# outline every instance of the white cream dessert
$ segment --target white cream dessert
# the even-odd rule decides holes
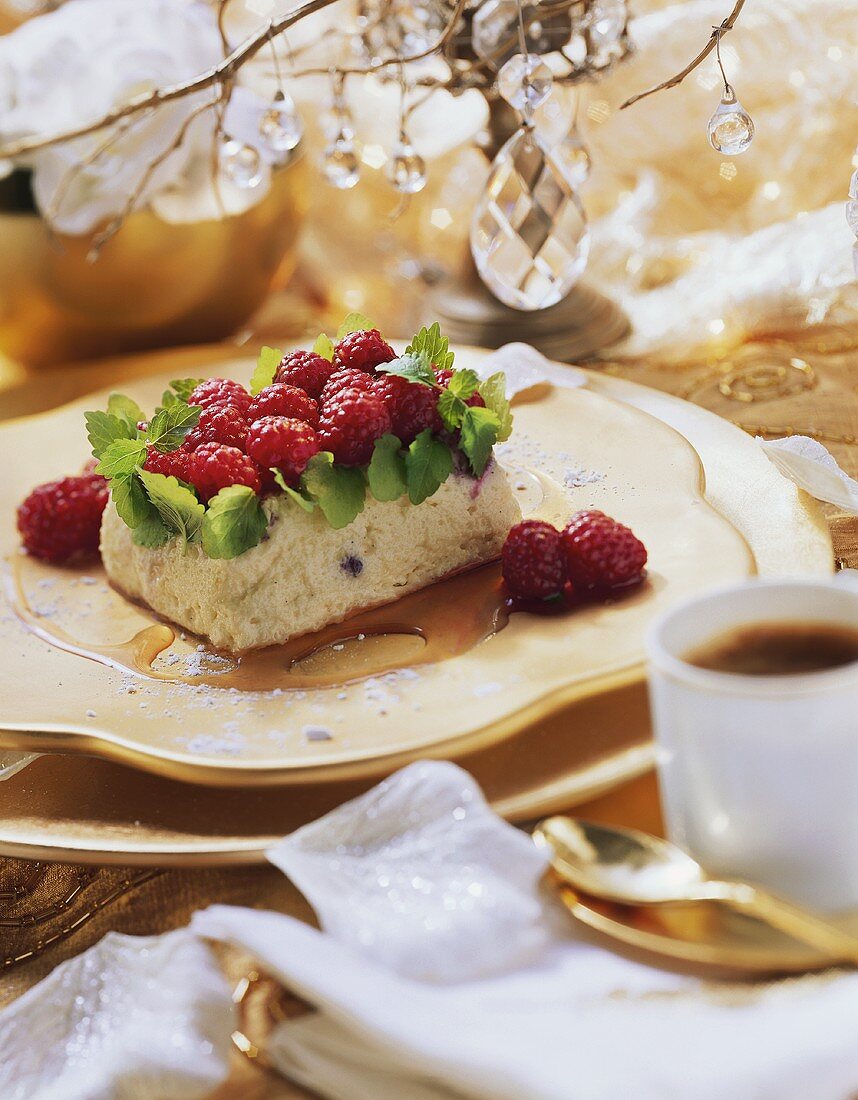
[[[113,394],[106,412],[86,414],[98,470],[111,480],[111,500],[102,522],[101,551],[108,578],[124,593],[220,648],[238,651],[284,642],[426,586],[448,574],[498,558],[508,529],[520,519],[520,510],[503,471],[493,458],[492,444],[508,437],[512,423],[501,374],[481,382],[472,371],[455,371],[447,344],[435,326],[420,331],[400,358],[364,318],[350,317],[334,343],[321,336],[313,350],[281,354],[264,348],[249,391],[229,379],[185,380],[173,383],[149,422],[131,399]]]

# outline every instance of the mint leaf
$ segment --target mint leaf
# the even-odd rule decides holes
[[[157,518],[157,512],[148,497],[136,472],[113,477],[110,484],[111,497],[120,517],[129,528],[136,528],[153,516]]]
[[[463,400],[445,388],[441,393],[438,400],[438,411],[444,425],[449,431],[454,431],[460,427],[467,406]]]
[[[367,470],[370,491],[375,499],[382,502],[398,500],[406,491],[408,486],[405,457],[400,453],[402,445],[400,440],[392,434],[386,434],[375,443],[372,459]]]
[[[198,378],[186,378],[171,381],[170,386],[172,390],[180,401],[187,404],[190,396],[193,390],[205,380]]]
[[[370,330],[376,327],[370,318],[358,312],[350,312],[344,319],[340,325],[337,332],[337,341],[341,340],[347,335],[356,331]]]
[[[333,343],[327,335],[320,333],[315,342],[312,349],[313,353],[318,355],[330,362],[333,362],[334,348]]]
[[[260,543],[267,529],[267,520],[259,498],[250,487],[239,485],[233,485],[223,489],[209,501],[202,524],[202,546],[208,557],[218,559],[229,559],[237,557]]]
[[[402,377],[411,382],[416,382],[435,387],[436,383],[435,373],[432,368],[430,359],[424,353],[407,353],[402,356],[389,362],[377,365],[376,370],[383,373],[392,374]]]
[[[108,478],[113,478],[132,474],[139,465],[145,460],[146,450],[145,444],[142,440],[125,438],[120,438],[109,444],[102,453],[96,472]]]
[[[497,440],[502,442],[508,439],[512,433],[513,419],[509,401],[506,395],[506,380],[504,372],[497,372],[478,385],[478,389],[488,408],[498,417],[499,425]]]
[[[135,544],[150,549],[154,549],[164,545],[174,537],[174,532],[164,523],[156,509],[152,506],[151,513],[139,524],[132,529],[132,539]]]
[[[145,419],[142,409],[131,398],[119,393],[115,392],[110,394],[108,400],[107,413],[124,420],[136,429],[137,423]]]
[[[159,410],[150,421],[147,436],[148,441],[159,453],[169,453],[180,447],[190,430],[197,424],[202,410],[197,406],[189,406],[181,402]]]
[[[301,508],[308,513],[312,513],[315,507],[315,503],[311,500],[303,496],[292,487],[287,484],[280,470],[272,467],[271,471],[277,484],[287,497],[298,503]]]
[[[429,328],[424,327],[416,334],[406,349],[406,354],[414,354],[425,356],[430,364],[434,364],[435,369],[439,371],[451,368],[454,360],[454,355],[449,350],[449,342],[447,338],[441,336],[440,325],[436,322]]]
[[[281,350],[267,346],[263,346],[259,354],[256,367],[250,382],[250,392],[252,396],[258,395],[262,389],[272,384],[276,370],[282,357]]]
[[[132,427],[128,421],[110,413],[99,411],[85,412],[88,439],[92,448],[93,456],[100,459],[109,445],[115,441],[121,439],[132,440],[136,438],[136,427]]]
[[[412,504],[418,505],[437,491],[453,470],[453,460],[451,451],[444,443],[432,437],[431,429],[427,428],[417,436],[408,449],[405,459],[407,477],[408,495]]]
[[[319,506],[331,527],[341,529],[349,525],[364,508],[366,485],[360,469],[334,465],[333,455],[329,452],[320,452],[311,458],[302,476],[301,482],[305,491]]]
[[[457,397],[466,400],[472,396],[477,388],[479,381],[477,374],[473,370],[467,369],[456,370],[450,379],[446,388]]]
[[[461,426],[459,446],[468,459],[472,470],[477,477],[482,476],[492,452],[492,448],[498,437],[499,421],[497,415],[486,407],[466,407]]]
[[[199,536],[206,510],[190,489],[173,477],[141,470],[139,474],[148,496],[166,526],[186,542],[195,541]]]

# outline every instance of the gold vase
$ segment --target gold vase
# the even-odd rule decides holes
[[[270,191],[260,203],[239,215],[188,224],[167,224],[146,208],[133,214],[94,262],[87,262],[90,238],[50,234],[43,220],[34,212],[0,211],[0,353],[29,366],[42,366],[164,346],[215,341],[237,331],[264,300],[272,288],[283,285],[295,269],[298,234],[304,220],[307,170],[305,158],[300,156],[273,174]]]

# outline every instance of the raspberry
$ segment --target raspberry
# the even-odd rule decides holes
[[[321,448],[332,452],[336,462],[344,465],[359,466],[368,463],[372,457],[375,441],[391,430],[391,418],[382,400],[374,394],[355,389],[345,389],[336,394],[323,409],[319,425],[319,440]]]
[[[502,549],[502,565],[503,577],[510,592],[515,596],[530,599],[546,599],[561,593],[566,579],[566,561],[560,533],[551,524],[536,520],[526,520],[514,526],[510,531]]]
[[[437,410],[437,391],[428,386],[418,383],[412,383],[403,378],[393,375],[382,375],[374,381],[372,391],[383,400],[391,416],[393,434],[397,436],[403,444],[408,445],[425,429],[429,428],[436,433],[441,431],[443,426]]]
[[[323,388],[320,401],[323,406],[337,393],[348,388],[352,388],[367,392],[372,390],[374,377],[364,371],[354,368],[336,370],[330,377]]]
[[[630,529],[599,511],[581,511],[573,516],[562,533],[562,537],[569,576],[574,585],[583,588],[612,588],[629,584],[641,579],[647,560],[646,548]]]
[[[189,462],[191,451],[184,443],[180,448],[169,453],[161,453],[152,447],[148,445],[146,458],[143,468],[147,471],[175,477],[184,482],[189,482]]]
[[[296,350],[284,356],[277,369],[274,381],[278,383],[286,383],[304,390],[313,399],[318,400],[325,383],[336,368],[332,363],[315,353],[303,350]]]
[[[248,419],[250,423],[268,416],[280,416],[303,421],[314,427],[318,424],[319,411],[317,402],[302,389],[286,383],[275,383],[262,389],[248,409]]]
[[[247,421],[241,411],[233,405],[210,405],[203,408],[198,423],[186,436],[184,446],[188,451],[196,450],[201,444],[210,442],[219,443],[243,450],[247,434]]]
[[[436,372],[436,379],[438,384],[444,388],[447,388],[452,377],[455,372],[449,368]],[[475,391],[465,402],[469,407],[485,407],[485,401],[480,393]]]
[[[260,475],[255,463],[251,459],[236,448],[216,443],[204,443],[189,457],[188,470],[190,483],[196,488],[203,499],[207,500],[216,495],[221,489],[234,484],[246,485],[259,494],[261,487]]]
[[[232,406],[245,415],[252,399],[247,390],[234,380],[221,378],[211,378],[199,384],[189,395],[188,401],[189,405],[196,405],[204,408],[223,405]]]
[[[17,509],[17,524],[25,549],[33,556],[52,562],[60,562],[94,553],[98,550],[101,518],[108,499],[107,480],[99,475],[88,474],[82,476],[70,477],[41,485],[32,491]]]
[[[247,450],[250,457],[263,468],[279,468],[286,481],[292,484],[296,483],[311,457],[320,450],[315,430],[308,424],[297,419],[275,416],[266,416],[254,422],[250,427],[247,439]]]
[[[345,336],[335,347],[333,361],[337,369],[354,368],[370,373],[380,364],[389,362],[396,358],[396,352],[381,336],[377,329],[355,331]]]

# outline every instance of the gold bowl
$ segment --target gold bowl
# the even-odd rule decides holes
[[[33,367],[178,344],[207,343],[235,332],[263,301],[273,287],[284,284],[295,268],[299,232],[304,219],[306,192],[306,158],[299,157],[273,174],[270,191],[261,202],[239,215],[187,224],[167,224],[146,208],[134,213],[93,263],[86,260],[91,238],[51,234],[36,212],[0,208],[0,353]]]

